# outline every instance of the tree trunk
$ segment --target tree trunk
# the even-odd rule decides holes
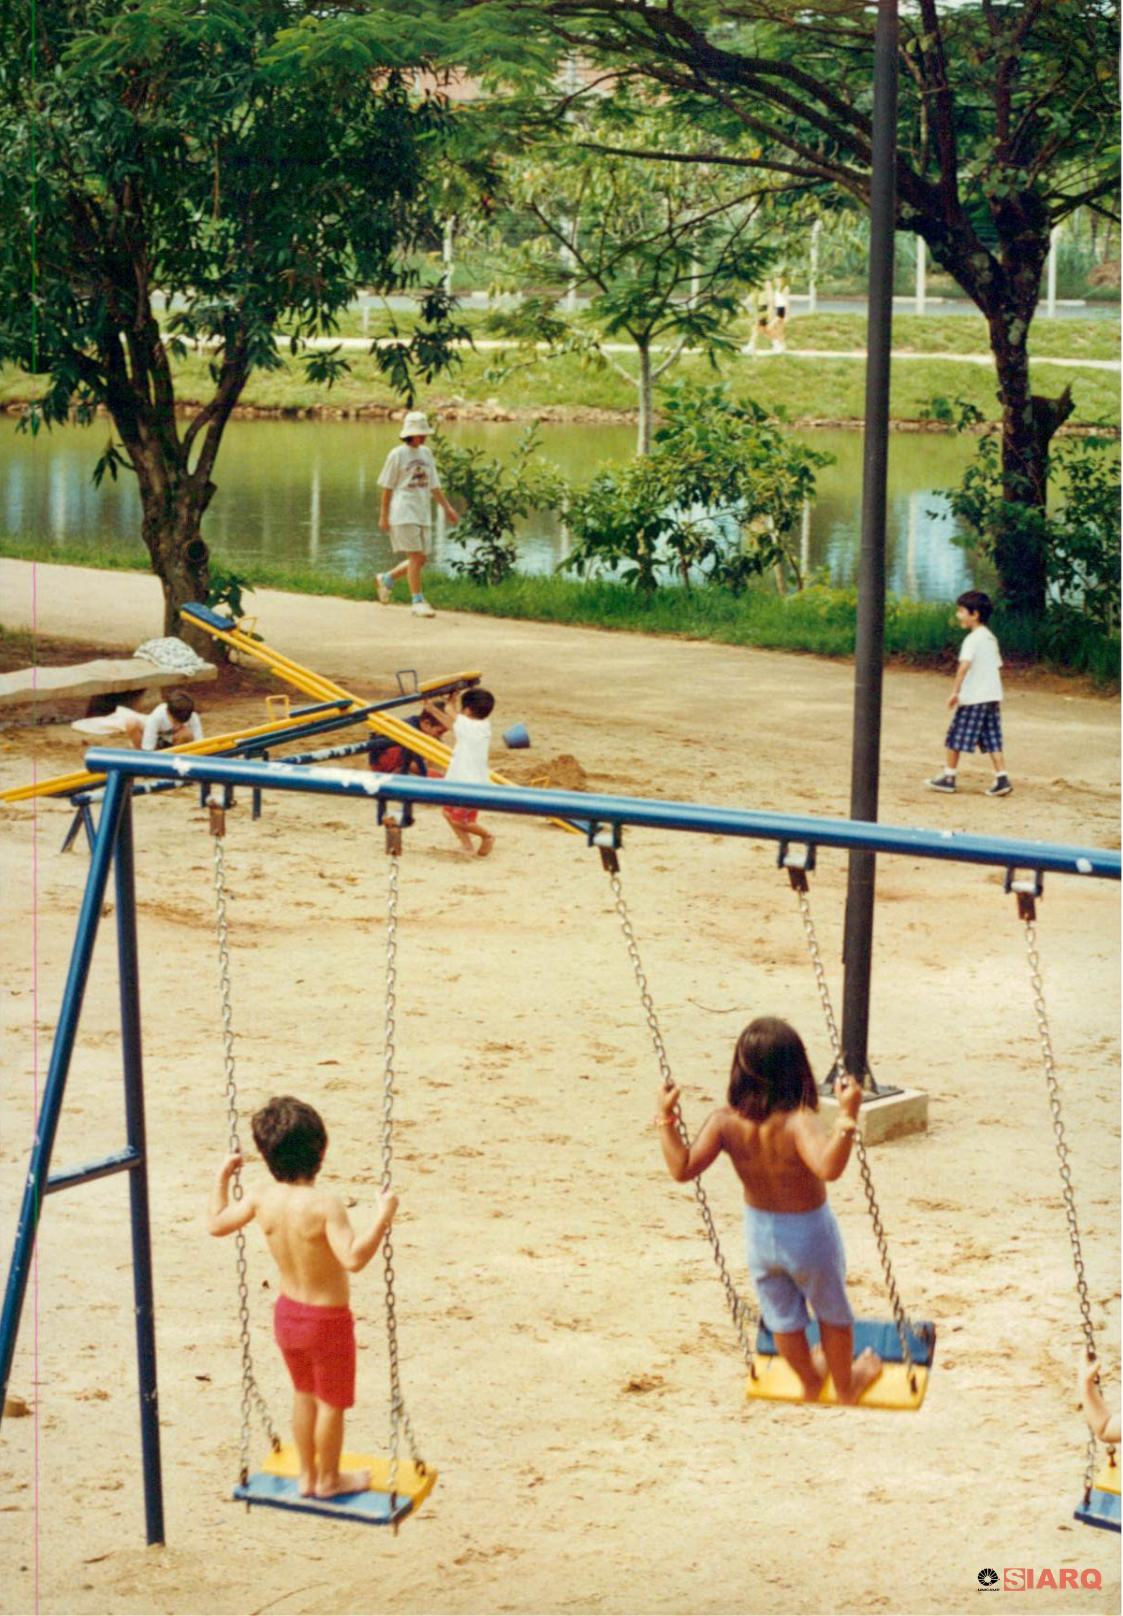
[[[1046,508],[1050,443],[1055,433],[1075,408],[1069,387],[1055,400],[1031,394],[1024,328],[1010,311],[989,318],[991,345],[997,369],[1002,417],[1001,459],[1004,502],[1043,514]],[[1047,559],[1042,538],[1032,523],[1014,519],[994,536],[994,553],[1002,598],[1011,610],[1038,619],[1045,614],[1047,593]]]
[[[639,375],[636,383],[638,398],[637,454],[644,455],[651,453],[653,422],[653,383],[650,347],[641,339],[635,339],[637,343],[639,366]]]
[[[184,604],[206,601],[209,587],[207,547],[200,534],[200,522],[215,490],[209,482],[200,487],[192,476],[168,465],[158,444],[131,447],[130,455],[137,474],[142,504],[142,536],[164,593],[164,635],[179,637],[201,656],[214,663],[224,660],[223,647],[206,633],[183,622],[179,611]]]

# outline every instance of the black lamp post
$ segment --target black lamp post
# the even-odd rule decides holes
[[[868,325],[861,542],[859,569],[850,812],[852,819],[874,821],[878,818],[878,801],[884,630],[886,494],[896,192],[898,45],[898,0],[878,0],[875,42]],[[852,852],[849,863],[844,942],[843,1049],[848,1071],[866,1076],[876,860],[874,853]]]

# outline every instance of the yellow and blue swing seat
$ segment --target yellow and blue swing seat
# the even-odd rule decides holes
[[[905,1363],[897,1328],[892,1321],[856,1320],[854,1325],[854,1355],[869,1347],[881,1357],[884,1367],[881,1375],[861,1396],[857,1406],[895,1411],[916,1411],[923,1403],[935,1348],[936,1330],[934,1323],[918,1322],[909,1326],[908,1339],[914,1367],[911,1376]],[[761,1323],[746,1388],[748,1398],[787,1402],[802,1402],[802,1386],[794,1370],[779,1356],[772,1334]],[[832,1378],[828,1376],[817,1400],[818,1404],[839,1404]],[[812,1321],[806,1331],[811,1345],[819,1343],[818,1323]]]
[[[390,1493],[390,1461],[385,1457],[344,1452],[339,1465],[346,1471],[366,1469],[371,1473],[371,1487],[363,1492],[343,1494],[329,1500],[302,1496],[298,1491],[299,1461],[294,1446],[286,1445],[269,1454],[260,1471],[251,1474],[246,1482],[234,1487],[234,1498],[251,1506],[265,1506],[372,1525],[395,1525],[418,1508],[434,1487],[438,1472],[427,1467],[420,1471],[410,1460],[398,1460],[393,1498]]]
[[[1097,1474],[1088,1498],[1081,1503],[1074,1512],[1075,1519],[1091,1526],[1120,1533],[1121,1525],[1120,1470],[1113,1454]]]

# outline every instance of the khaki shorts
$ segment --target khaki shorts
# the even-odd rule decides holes
[[[390,525],[390,541],[393,551],[401,553],[421,552],[427,555],[432,554],[432,526],[414,523],[394,524]]]

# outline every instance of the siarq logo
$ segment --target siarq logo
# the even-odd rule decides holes
[[[1070,1568],[1064,1568],[1055,1572],[1047,1568],[1036,1572],[1029,1568],[1004,1568],[1003,1589],[1018,1591],[1045,1588],[1059,1589],[1080,1587],[1099,1590],[1102,1585],[1101,1572],[1091,1567],[1080,1571]]]
[[[981,1570],[978,1574],[978,1581],[982,1587],[988,1589],[994,1587],[998,1582],[998,1576],[996,1571],[989,1568]]]

